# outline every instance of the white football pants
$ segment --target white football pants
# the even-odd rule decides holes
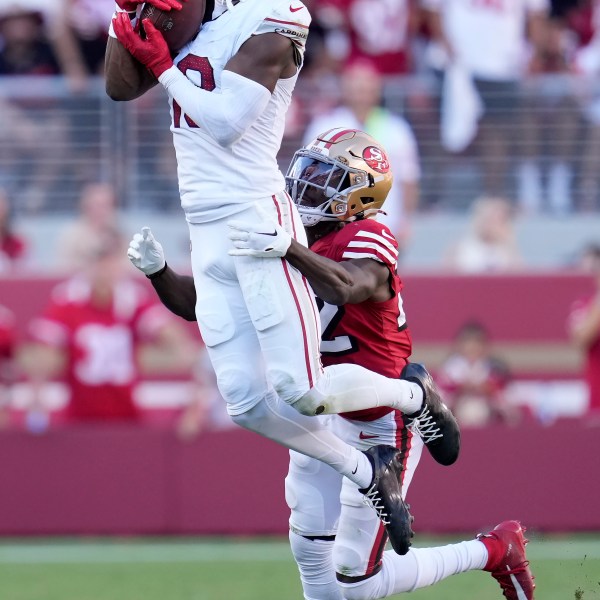
[[[324,464],[290,451],[290,466],[286,482],[286,500],[291,510],[290,523],[290,539],[292,551],[299,569],[305,600],[374,600],[432,585],[451,575],[484,567],[488,559],[485,547],[478,539],[440,547],[412,549],[402,557],[391,551],[383,551],[388,537],[372,509],[363,502],[363,498],[355,485]],[[345,441],[362,450],[380,443],[394,445],[403,451],[405,468],[402,481],[402,492],[405,497],[421,455],[423,444],[421,438],[404,429],[399,414],[395,412],[371,422],[349,421],[337,416],[322,417],[323,422]]]
[[[312,416],[321,408],[324,413],[336,413],[382,406],[392,406],[407,413],[415,412],[421,407],[422,393],[418,385],[410,382],[387,378],[356,365],[348,364],[334,365],[324,370],[321,366],[319,348],[321,333],[320,319],[313,292],[304,276],[282,258],[230,257],[228,252],[232,245],[228,237],[227,218],[199,224],[189,224],[193,273],[197,294],[196,314],[200,330],[216,373],[218,386],[227,403],[229,415],[238,415],[247,412],[274,389],[281,398],[301,413]],[[266,213],[279,223],[299,242],[306,245],[306,235],[295,205],[285,193],[261,200],[262,215],[254,205],[235,215],[236,219],[263,225]]]

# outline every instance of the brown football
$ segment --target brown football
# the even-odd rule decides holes
[[[183,8],[180,10],[163,11],[146,2],[141,13],[141,20],[148,18],[163,35],[172,53],[177,53],[184,46],[195,37],[200,29],[205,9],[205,0],[188,0],[183,3]],[[144,35],[142,27],[142,36]]]

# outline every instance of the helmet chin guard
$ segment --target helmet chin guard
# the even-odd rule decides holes
[[[312,142],[296,152],[286,174],[286,189],[297,206],[304,225],[310,227],[321,221],[353,221],[360,215],[366,217],[376,214],[385,200],[392,183],[392,177],[386,154],[381,145],[364,132],[348,129],[333,129],[319,136]]]

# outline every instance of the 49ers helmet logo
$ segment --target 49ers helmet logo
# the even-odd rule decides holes
[[[383,173],[387,173],[390,168],[389,162],[383,150],[375,146],[368,146],[363,150],[362,157],[369,167],[378,172]]]

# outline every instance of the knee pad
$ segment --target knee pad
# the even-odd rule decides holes
[[[337,574],[348,577],[359,577],[364,576],[364,557],[351,546],[338,537],[333,549],[333,563]]]
[[[287,404],[295,407],[296,403],[306,395],[308,386],[307,384],[301,385],[296,380],[292,371],[286,371],[279,369],[270,368],[267,372],[267,377],[276,391],[278,396]],[[313,416],[316,412],[303,412],[299,410],[304,415]],[[305,409],[310,411],[310,408]]]
[[[229,369],[217,373],[217,385],[220,393],[227,403],[234,405],[243,403],[248,400],[251,396],[255,394],[252,389],[252,377],[247,373],[241,370],[235,369]]]
[[[314,387],[289,404],[300,413],[307,416],[316,416],[325,413],[326,406],[324,402],[324,396]]]
[[[342,482],[342,476],[329,466],[317,460],[291,450],[289,470],[285,480],[285,498],[290,511],[290,529],[297,534],[304,536],[331,536],[336,534],[340,511],[339,499]]]

